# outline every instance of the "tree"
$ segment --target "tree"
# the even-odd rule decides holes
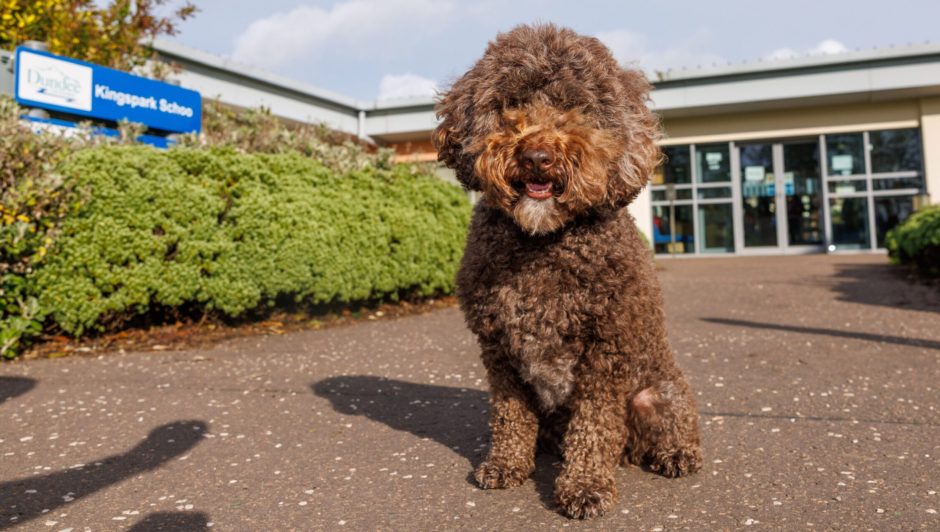
[[[162,35],[175,35],[178,30],[177,24],[195,15],[196,7],[187,0],[173,10],[167,4],[180,4],[173,0],[111,0],[103,7],[95,0],[0,0],[0,48],[12,49],[30,39],[47,42],[51,52],[127,71],[143,67],[154,55],[150,45],[154,39]]]

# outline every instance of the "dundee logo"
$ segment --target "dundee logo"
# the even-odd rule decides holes
[[[74,102],[76,98],[80,93],[81,87],[79,81],[68,76],[59,69],[54,67],[39,70],[28,69],[26,73],[26,83],[36,88],[38,93],[48,95],[49,97],[62,99],[64,103]]]
[[[35,53],[19,53],[17,61],[17,82],[18,98],[64,108],[85,111],[92,111],[92,69],[86,66]]]

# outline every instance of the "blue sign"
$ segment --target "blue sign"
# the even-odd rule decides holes
[[[113,69],[45,52],[19,47],[16,51],[15,100],[25,106],[38,107],[70,114],[112,121],[124,119],[144,124],[150,128],[175,133],[199,132],[201,128],[201,97],[198,92]]]

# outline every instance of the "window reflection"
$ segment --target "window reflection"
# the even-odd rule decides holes
[[[925,190],[922,136],[918,128],[890,130],[822,135],[808,139],[781,139],[741,142],[739,151],[730,143],[676,145],[662,148],[667,159],[656,171],[651,192],[654,224],[653,243],[657,253],[695,253],[726,253],[735,251],[734,233],[738,232],[744,248],[761,247],[832,244],[841,249],[869,249],[873,236],[877,247],[883,247],[886,232],[909,216],[919,194]],[[676,196],[675,218],[670,225],[667,189],[673,183]],[[828,198],[829,215],[827,229],[822,208]],[[825,146],[825,177],[819,154]],[[789,229],[778,234],[778,221]],[[735,155],[736,167],[732,168],[730,155]],[[831,234],[832,242],[824,242],[827,234]]]
[[[674,223],[670,224],[670,207],[656,204],[653,208],[653,243],[656,253],[694,253],[694,237],[691,205],[676,205],[674,209],[675,213]],[[671,231],[674,226],[675,232],[675,237],[673,240]]]
[[[776,188],[771,144],[751,144],[741,146],[740,154],[744,244],[749,247],[777,245],[777,229],[775,192]]]
[[[847,249],[869,248],[868,199],[862,196],[861,198],[836,198],[830,199],[830,211],[832,227],[833,242],[838,248]]]
[[[818,141],[803,141],[783,144],[783,186],[785,195],[788,238],[788,245],[819,245],[823,243],[822,194],[820,183],[820,170],[819,145]]]
[[[873,173],[895,172],[902,171],[920,171],[922,167],[922,155],[920,133],[918,129],[904,129],[900,130],[870,131],[871,164]]]
[[[698,188],[698,199],[715,199],[726,198],[730,199],[732,196],[732,191],[731,187],[712,187],[708,188]]]
[[[731,182],[731,168],[728,142],[719,144],[696,145],[696,164],[697,180],[702,183],[723,182]]]
[[[876,191],[887,190],[910,189],[917,189],[921,191],[923,190],[923,180],[921,177],[907,178],[902,177],[900,178],[894,177],[896,178],[873,179],[873,189]]]
[[[863,134],[848,134],[826,135],[828,174],[832,176],[865,174],[865,166],[863,150]]]
[[[691,183],[690,148],[687,144],[682,146],[671,146],[662,148],[665,159],[664,164],[657,168],[652,177],[652,182],[654,185],[667,184],[684,184]]]
[[[689,188],[675,188],[675,200],[687,200],[692,199],[692,190]],[[667,190],[661,188],[661,190],[652,190],[652,197],[653,201],[669,201]]]
[[[850,194],[858,192],[867,192],[867,181],[864,179],[852,179],[850,180],[843,180],[829,181],[828,185],[829,193],[832,194]]]
[[[734,252],[734,245],[732,204],[728,203],[699,205],[698,210],[698,226],[702,251],[707,253],[722,252]]]
[[[874,203],[875,209],[876,234],[877,244],[879,248],[884,247],[885,234],[904,220],[914,212],[914,198],[910,196],[905,197],[888,197],[876,198]]]

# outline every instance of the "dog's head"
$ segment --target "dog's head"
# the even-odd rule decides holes
[[[432,136],[441,161],[456,171],[457,177],[467,189],[483,191],[483,202],[501,209],[526,231],[533,235],[551,233],[580,215],[592,210],[619,209],[631,202],[646,183],[661,155],[655,142],[659,134],[659,122],[646,106],[650,86],[642,72],[622,69],[601,41],[550,25],[521,26],[500,35],[488,47],[483,57],[440,98],[436,111],[441,122]]]

